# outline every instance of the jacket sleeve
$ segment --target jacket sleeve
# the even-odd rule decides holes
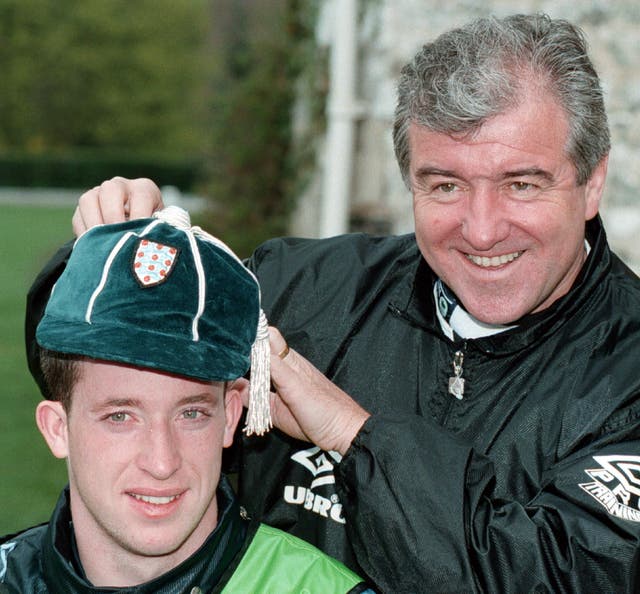
[[[337,469],[338,484],[345,511],[349,536],[361,567],[384,592],[496,592],[505,593],[548,592],[638,592],[639,516],[640,439],[630,430],[621,430],[618,443],[608,435],[606,442],[591,444],[549,470],[535,497],[525,504],[502,499],[496,492],[494,468],[490,459],[477,453],[442,428],[421,417],[392,418],[374,415],[366,422]]]

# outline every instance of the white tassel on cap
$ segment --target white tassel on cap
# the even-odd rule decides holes
[[[191,230],[191,222],[189,213],[182,208],[174,205],[169,205],[153,214],[154,217],[175,227],[184,230]]]
[[[261,309],[256,337],[251,352],[251,372],[249,404],[244,432],[248,435],[256,434],[261,435],[270,430],[272,425],[270,402],[270,352],[268,324],[264,313]]]

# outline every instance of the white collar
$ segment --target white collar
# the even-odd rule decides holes
[[[455,340],[456,335],[461,338],[479,338],[500,333],[515,327],[515,325],[509,326],[485,323],[478,320],[470,314],[459,304],[451,291],[438,279],[434,284],[434,295],[437,317],[444,333],[450,340]]]

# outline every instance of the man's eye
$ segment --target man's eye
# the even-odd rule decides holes
[[[124,412],[114,412],[116,413],[111,413],[108,417],[110,421],[114,422],[119,423],[125,422],[128,418],[128,414]]]
[[[194,420],[200,418],[204,414],[201,410],[197,409],[191,409],[183,412],[183,417],[186,419]]]
[[[534,188],[533,184],[526,182],[520,181],[516,181],[511,184],[511,187],[518,192],[530,190]]]
[[[436,189],[444,193],[451,193],[456,190],[457,187],[455,183],[450,182],[446,182],[448,183],[444,183],[437,185]]]

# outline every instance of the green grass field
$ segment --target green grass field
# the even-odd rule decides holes
[[[71,207],[0,206],[0,380],[3,384],[2,412],[0,419],[0,535],[15,531],[48,519],[61,488],[66,482],[65,464],[51,455],[35,426],[34,411],[39,399],[39,392],[27,369],[23,335],[24,312],[26,292],[36,274],[56,248],[71,237]]]

